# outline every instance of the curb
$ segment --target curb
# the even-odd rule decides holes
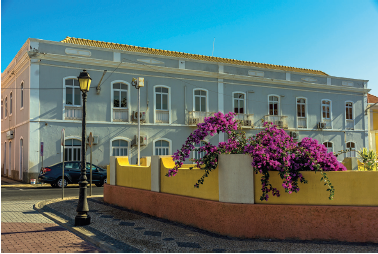
[[[1,185],[1,188],[52,188],[50,184],[42,184],[44,185],[38,184],[14,184],[10,185]],[[77,184],[70,184],[69,187],[79,187],[79,185]],[[61,188],[56,188],[59,189]],[[66,186],[65,188],[67,188]]]
[[[123,253],[123,251],[103,241],[90,231],[87,226],[74,227],[71,225],[64,219],[56,215],[49,212],[45,212],[43,209],[47,204],[64,201],[66,200],[77,199],[77,198],[68,197],[63,199],[54,199],[42,201],[34,205],[33,208],[43,215],[74,234],[87,241],[104,250],[109,253]],[[95,195],[90,198],[97,197],[102,197],[102,195]]]

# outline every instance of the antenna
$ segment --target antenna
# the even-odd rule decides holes
[[[213,57],[214,49],[215,41],[215,37],[214,36],[213,47],[212,55]]]

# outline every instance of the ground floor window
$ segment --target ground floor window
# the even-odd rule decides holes
[[[169,147],[170,145],[168,141],[163,140],[159,140],[155,142],[155,155],[169,155]]]
[[[76,139],[69,139],[65,140],[65,156],[64,160],[67,161],[81,161],[81,141]]]
[[[347,152],[346,155],[348,157],[356,157],[355,143],[353,142],[347,142],[346,147]]]
[[[124,140],[115,140],[113,141],[112,142],[112,156],[127,156],[128,154],[128,142]]]
[[[333,152],[333,144],[330,142],[324,142],[323,144],[327,149],[327,153],[329,153]]]

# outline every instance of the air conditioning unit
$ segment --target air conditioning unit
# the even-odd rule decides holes
[[[244,122],[244,126],[252,126],[252,121],[250,120],[245,120]]]
[[[137,111],[133,111],[132,117],[133,119],[131,120],[135,121],[138,121],[138,113]],[[145,122],[146,116],[146,112],[140,112],[140,120],[144,122]]]
[[[189,125],[197,125],[199,122],[199,118],[191,118],[193,119],[189,119]]]
[[[99,142],[99,137],[100,136],[96,135],[92,137],[93,139],[92,143],[93,145],[97,145]],[[89,135],[86,140],[86,144],[89,144]]]
[[[326,123],[324,122],[319,122],[318,125],[318,129],[324,129],[326,127]]]
[[[12,130],[8,131],[7,130],[6,135],[7,139],[13,139],[14,137],[14,131]]]
[[[278,126],[276,127],[283,128],[283,121],[277,121],[274,123]]]
[[[148,141],[147,135],[141,135],[140,138],[140,145],[142,146],[146,146]],[[134,140],[134,146],[137,146],[138,145],[137,140],[137,135],[135,135]]]
[[[291,131],[290,133],[290,137],[291,137],[295,140],[299,139],[299,132],[297,132]]]

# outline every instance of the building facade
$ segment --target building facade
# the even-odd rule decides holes
[[[311,137],[326,145],[329,150],[335,152],[349,148],[358,149],[369,146],[368,131],[368,117],[364,112],[367,106],[367,81],[363,80],[330,76],[321,71],[198,55],[67,37],[64,41],[58,42],[35,39],[28,39],[2,75],[1,92],[1,159],[2,174],[28,182],[32,178],[36,178],[42,165],[47,166],[63,160],[63,149],[61,145],[61,131],[65,128],[65,160],[80,160],[82,103],[77,77],[84,68],[93,79],[87,101],[87,137],[91,131],[95,138],[93,149],[93,163],[100,166],[107,166],[110,155],[128,155],[134,165],[137,157],[136,137],[137,133],[137,90],[130,84],[133,77],[145,78],[145,85],[141,90],[141,114],[143,121],[141,128],[142,141],[141,156],[171,154],[181,147],[190,133],[195,129],[197,123],[216,112],[236,112],[248,137],[257,134],[262,128],[262,120],[274,122],[299,141],[304,137]],[[203,141],[216,144],[228,138],[222,133]],[[340,161],[346,156],[355,156],[353,151],[339,156]],[[41,154],[41,142],[43,142],[43,154]]]

